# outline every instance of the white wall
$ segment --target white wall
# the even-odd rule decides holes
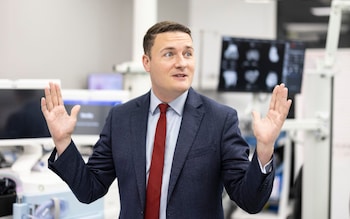
[[[216,91],[219,77],[221,49],[221,37],[224,35],[242,37],[258,38],[275,39],[276,35],[276,31],[277,7],[276,2],[258,4],[248,3],[243,0],[190,0],[190,7],[189,24],[192,29],[197,58],[197,71],[194,83],[194,87],[202,89]],[[250,119],[251,106],[258,110],[259,104],[262,109],[267,109],[266,103],[270,99],[264,95],[259,98],[262,101],[253,106],[252,103],[252,95],[248,94],[224,93],[219,95],[214,92],[209,92],[208,95],[214,95],[214,98],[220,101],[232,106],[237,109],[241,115],[246,116]]]
[[[133,1],[125,0],[77,0],[73,1],[65,0],[56,1],[36,0],[31,1],[21,0],[0,0],[0,78],[18,79],[23,78],[56,78],[61,79],[63,88],[85,88],[87,74],[95,72],[112,72],[114,64],[118,64],[132,60],[132,37]],[[241,0],[181,0],[177,1],[161,0],[158,4],[158,20],[174,20],[189,25],[193,28],[194,40],[197,48],[198,64],[201,58],[200,53],[204,58],[203,65],[199,66],[198,70],[205,69],[204,74],[209,75],[209,79],[214,79],[210,86],[215,87],[218,71],[220,34],[223,33],[244,36],[275,38],[275,3],[265,4],[248,4]],[[205,31],[205,48],[199,48],[199,31]],[[197,79],[194,84],[198,84]]]
[[[77,0],[73,1],[67,0],[54,1],[38,0],[29,1],[23,0],[1,0],[0,5],[0,78],[16,79],[21,78],[61,78],[63,88],[83,88],[86,84],[86,74],[94,72],[111,72],[113,64],[131,59],[131,33],[132,15],[131,10],[133,2],[122,0]]]
[[[190,25],[192,29],[197,50],[198,68],[198,76],[203,78],[198,80],[199,86],[205,89],[216,89],[218,82],[219,67],[221,44],[221,37],[224,35],[241,37],[260,38],[275,39],[276,35],[276,22],[277,16],[276,7],[276,2],[260,4],[247,3],[243,0],[191,0]]]
[[[190,1],[186,0],[175,0],[177,1],[171,0],[158,0],[158,19],[159,21],[166,20],[171,20],[188,25],[189,21],[189,17],[190,11],[189,7]]]

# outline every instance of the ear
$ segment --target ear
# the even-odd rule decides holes
[[[144,68],[146,72],[150,72],[150,60],[149,56],[148,56],[144,54],[142,57],[142,61]]]

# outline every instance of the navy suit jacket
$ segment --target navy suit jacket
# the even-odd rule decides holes
[[[249,147],[241,135],[238,125],[238,119],[236,110],[218,103],[196,92],[191,87],[186,101],[172,165],[167,202],[167,219],[219,219],[223,218],[222,193],[224,185],[231,199],[235,201],[240,207],[250,213],[257,213],[263,208],[271,193],[274,176],[274,169],[268,174],[261,173],[256,154],[249,160]],[[86,164],[76,148],[73,141],[55,162],[55,149],[49,159],[49,167],[65,181],[79,200],[85,203],[90,203],[106,194],[111,183],[117,178],[120,195],[121,210],[120,219],[143,219],[144,214],[146,187],[146,136],[150,99],[150,91],[144,95],[113,108],[107,117],[105,126],[91,156]]]

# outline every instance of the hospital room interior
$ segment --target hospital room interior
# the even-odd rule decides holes
[[[0,0],[0,219],[76,219],[80,218],[99,219],[119,218],[120,206],[118,179],[114,180],[106,195],[89,204],[84,204],[77,199],[67,184],[48,167],[48,159],[55,147],[41,110],[40,100],[51,81],[61,86],[64,105],[69,112],[78,103],[81,107],[72,138],[83,158],[87,161],[100,134],[111,109],[148,92],[151,87],[150,77],[142,65],[143,37],[149,27],[159,21],[174,21],[188,26],[191,30],[196,63],[192,86],[197,92],[237,110],[241,132],[253,154],[257,141],[252,130],[252,110],[258,110],[263,116],[267,113],[272,91],[277,84],[284,83],[288,89],[288,97],[293,101],[288,115],[274,146],[275,173],[271,195],[260,213],[248,214],[230,199],[224,189],[222,196],[224,219],[350,219],[350,134],[350,116],[346,113],[350,106],[350,97],[347,90],[350,80],[350,0],[134,0],[74,0],[46,1]],[[21,118],[14,118],[22,112]]]

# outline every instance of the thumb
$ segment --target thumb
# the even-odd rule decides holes
[[[80,105],[75,105],[71,110],[71,116],[76,119],[81,107]]]
[[[260,120],[261,116],[259,115],[261,114],[256,111],[252,111],[252,117],[253,121],[255,121]]]

